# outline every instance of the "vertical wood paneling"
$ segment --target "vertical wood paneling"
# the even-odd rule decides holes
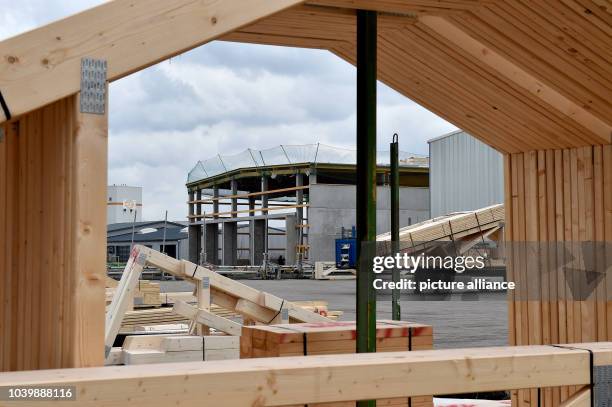
[[[585,280],[576,272],[570,273],[566,284],[563,267],[572,259],[558,246],[551,251],[549,242],[599,242],[612,240],[612,146],[606,145],[557,150],[543,150],[507,155],[505,167],[506,191],[512,195],[506,201],[507,227],[513,229],[506,232],[507,239],[513,241],[514,253],[509,253],[509,274],[523,291],[515,293],[508,298],[515,303],[510,305],[510,343],[520,345],[582,342],[612,340],[612,304],[609,300],[612,295],[612,280],[606,279],[583,299],[572,297],[570,285],[583,291],[587,288]],[[567,398],[577,389],[571,388],[543,389],[539,394],[541,406],[555,406]],[[607,261],[593,249],[577,244],[579,250],[570,254],[583,256],[569,267],[588,264],[592,258],[597,262]],[[538,393],[531,390],[520,390],[512,394],[517,405],[538,405]],[[528,242],[526,250],[519,242]],[[540,270],[554,270],[550,274]]]
[[[107,119],[106,115],[83,115],[78,110],[78,95],[59,101],[3,125],[5,136],[0,143],[0,233],[11,238],[1,239],[0,251],[0,371],[92,366],[103,364],[104,294],[106,219],[106,202]]]

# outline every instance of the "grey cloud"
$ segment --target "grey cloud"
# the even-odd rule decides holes
[[[346,69],[328,56],[332,55],[327,50],[300,49],[287,47],[246,44],[218,41],[188,52],[176,58],[176,60],[202,64],[215,67],[229,67],[246,75],[256,72],[265,71],[275,74],[284,75],[333,78],[337,81],[347,81],[344,75]],[[348,63],[343,64],[350,67]]]

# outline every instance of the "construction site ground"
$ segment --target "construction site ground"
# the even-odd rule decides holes
[[[432,325],[434,329],[434,345],[436,349],[487,346],[508,346],[508,333],[507,298],[505,293],[480,294],[458,295],[442,300],[430,296],[414,295],[402,295],[402,319]],[[317,300],[328,301],[330,310],[344,311],[339,320],[355,320],[355,307],[356,289],[355,280],[320,281],[316,280],[241,280],[239,281],[259,290],[263,290],[290,301]],[[378,295],[377,312],[379,319],[391,319],[391,296],[387,293]],[[161,292],[191,291],[193,287],[191,283],[183,281],[162,281]]]

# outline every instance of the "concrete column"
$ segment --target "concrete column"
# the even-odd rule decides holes
[[[219,199],[218,201],[219,195],[219,190],[218,186],[214,186],[213,189],[213,199],[214,197],[213,204],[213,213],[215,213],[215,214],[219,212]],[[218,215],[214,215],[214,218],[218,218]]]
[[[189,200],[188,207],[188,215],[191,216],[195,214],[195,207],[193,203],[191,203],[195,198],[195,192],[193,191],[188,191],[188,202]],[[188,220],[190,222],[195,222],[194,218],[189,217]]]
[[[237,195],[238,191],[238,185],[237,180],[233,179],[230,181],[231,195]],[[238,199],[236,198],[231,198],[231,211],[233,212],[237,212],[238,210]],[[232,217],[236,217],[239,215],[237,214],[233,214]]]
[[[198,264],[200,255],[201,245],[202,230],[200,225],[194,224],[195,222],[201,220],[189,217],[189,221],[188,234],[188,257],[191,262]],[[188,212],[190,216],[195,215],[195,205],[192,203],[188,203]],[[189,191],[189,202],[193,201],[196,197],[195,191]]]
[[[197,215],[201,215],[202,213],[202,205],[201,203],[197,203],[196,206],[196,213]],[[202,199],[202,191],[199,187],[196,193],[196,199],[199,201],[203,200]],[[199,221],[203,221],[205,219],[201,218],[196,219]]]
[[[309,173],[309,184],[312,185],[317,183],[317,176],[315,172],[314,171],[311,171],[310,175]]]
[[[287,215],[285,219],[286,225],[286,240],[285,257],[287,265],[292,265],[296,264],[297,260],[296,255],[296,247],[298,243],[298,230],[296,227],[297,223],[297,219],[296,215]]]
[[[218,233],[218,223],[212,223],[210,224],[206,224],[204,229],[205,237],[205,261],[212,264],[218,264],[218,244],[219,240]]]
[[[250,247],[250,253],[251,265],[261,265],[263,262],[263,254],[265,250],[266,220],[264,219],[256,219],[251,221],[250,222]]]
[[[267,209],[268,205],[268,196],[266,195],[261,195],[262,211],[261,210],[262,215],[264,215],[268,213]],[[261,191],[263,192],[268,190],[268,177],[266,176],[262,176],[261,179]]]
[[[268,248],[268,221],[266,217],[263,221],[263,228],[264,232],[263,237],[263,253],[269,257]],[[267,210],[268,206],[268,195],[261,195],[262,212],[261,210],[262,215],[266,215],[270,212]],[[269,178],[264,175],[261,179],[261,191],[268,191]]]
[[[296,190],[296,204],[298,205],[302,205],[304,201],[304,191],[303,189],[300,189]],[[302,173],[298,173],[297,175],[296,173],[296,187],[302,187],[304,184],[304,176]],[[296,209],[297,219],[297,223],[301,223],[303,219],[303,208],[298,208]]]
[[[256,205],[255,204],[256,198],[253,196],[252,196],[248,198],[249,203],[249,207],[250,213],[249,211],[249,216],[254,216],[255,214],[254,210]]]
[[[189,261],[196,264],[200,263],[201,242],[202,238],[202,229],[200,225],[189,225],[188,232],[188,243],[189,241],[188,250],[188,255]]]
[[[237,222],[222,222],[222,264],[225,266],[232,266],[236,265],[237,257]]]

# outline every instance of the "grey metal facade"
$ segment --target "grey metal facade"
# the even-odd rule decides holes
[[[430,156],[430,206],[431,218],[458,211],[473,210],[494,204],[503,203],[504,199],[503,158],[502,154],[465,132],[460,130],[428,141]]]
[[[313,263],[317,261],[335,261],[335,239],[340,237],[342,227],[349,230],[356,225],[356,195],[355,186],[351,185],[310,184],[310,206],[308,210],[308,221],[310,225],[308,237],[308,242],[310,246],[309,261]],[[429,197],[428,188],[420,187],[400,187],[400,227],[411,225],[428,219]],[[390,190],[388,186],[377,186],[376,234],[382,234],[390,231]]]

